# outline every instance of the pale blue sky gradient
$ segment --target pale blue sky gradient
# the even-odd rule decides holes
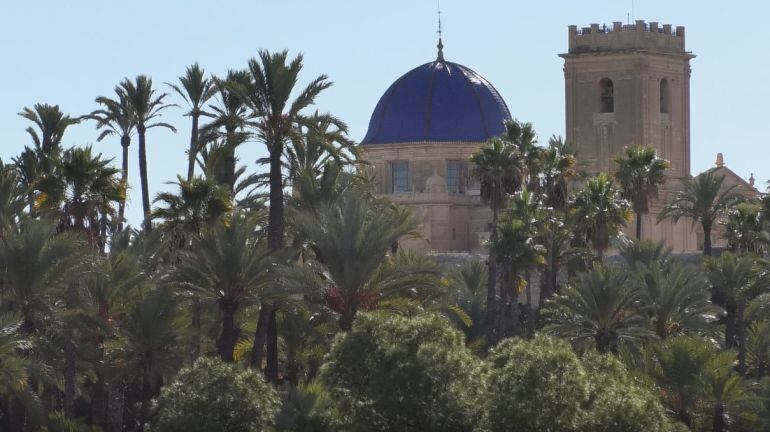
[[[227,1],[92,1],[18,0],[0,5],[0,46],[2,50],[0,113],[0,157],[7,161],[31,141],[24,131],[28,122],[15,114],[37,102],[58,103],[64,111],[79,116],[96,108],[93,99],[100,95],[113,96],[112,89],[124,76],[150,75],[158,87],[182,74],[186,66],[197,61],[209,72],[222,75],[228,68],[241,68],[260,48],[305,53],[304,81],[325,72],[336,84],[319,99],[318,109],[333,113],[348,122],[352,138],[360,140],[366,132],[371,111],[384,90],[403,73],[436,57],[436,2],[432,0],[352,1],[335,0]],[[765,22],[770,13],[770,3],[761,1],[636,0],[635,18],[687,26],[687,47],[698,56],[692,63],[692,166],[695,173],[712,166],[717,152],[723,151],[728,166],[747,179],[752,171],[763,184],[770,176],[767,107],[770,100],[770,33]],[[562,60],[556,56],[567,49],[567,26],[625,21],[632,2],[613,0],[470,1],[442,0],[446,59],[468,66],[485,76],[500,91],[515,118],[533,122],[543,142],[552,134],[564,135],[564,100]],[[154,194],[185,170],[185,150],[189,139],[189,122],[174,108],[163,118],[180,128],[178,134],[156,129],[148,134],[150,189]],[[65,137],[65,145],[93,144],[96,149],[114,158],[120,153],[117,138],[97,143],[93,122],[72,127]],[[136,225],[141,212],[135,147],[132,151],[129,216]],[[241,162],[250,164],[263,153],[256,143],[248,143],[240,153]]]

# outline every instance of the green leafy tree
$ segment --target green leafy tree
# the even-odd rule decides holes
[[[169,94],[165,93],[158,94],[157,90],[153,88],[151,79],[144,75],[138,75],[133,82],[126,77],[115,89],[119,97],[125,99],[133,114],[139,141],[139,165],[144,219],[143,224],[145,231],[149,232],[151,228],[150,215],[151,217],[150,197],[148,182],[146,138],[146,133],[148,129],[160,127],[176,132],[176,128],[170,124],[157,121],[163,110],[172,106],[163,102]]]
[[[344,430],[363,431],[471,431],[479,424],[481,417],[480,399],[484,393],[484,376],[480,361],[465,348],[463,335],[452,327],[448,321],[435,315],[423,315],[413,318],[375,314],[362,314],[356,321],[351,331],[338,337],[321,372],[321,380],[330,391],[339,414],[350,423]]]
[[[274,418],[280,406],[280,400],[275,390],[254,370],[241,368],[213,359],[201,358],[190,368],[182,369],[173,382],[164,388],[156,401],[156,414],[152,422],[152,431],[175,432],[258,432],[270,430],[274,424]]]
[[[581,189],[576,192],[570,202],[570,216],[579,232],[585,234],[590,241],[592,247],[602,261],[604,253],[609,247],[611,238],[617,236],[622,226],[626,224],[631,215],[628,202],[622,198],[620,192],[616,189],[611,180],[604,172],[587,180]]]
[[[726,211],[739,201],[741,197],[733,192],[736,186],[723,187],[724,176],[717,176],[715,171],[711,170],[698,175],[692,179],[683,179],[681,191],[677,193],[673,201],[667,205],[659,215],[658,220],[670,218],[676,223],[682,218],[692,219],[692,224],[700,223],[704,234],[704,240],[703,251],[704,255],[712,255],[712,239],[711,234],[714,224],[721,218],[725,216]]]
[[[198,63],[194,63],[186,68],[185,75],[177,77],[180,85],[165,83],[170,87],[188,104],[189,108],[185,115],[191,117],[191,128],[190,143],[188,151],[188,164],[186,180],[189,182],[193,180],[196,159],[199,147],[199,125],[200,117],[209,114],[204,111],[205,104],[216,94],[217,88],[214,80],[205,76],[205,70],[198,65]]]
[[[620,363],[612,357],[593,354],[582,360],[578,358],[568,344],[561,340],[540,335],[529,341],[512,339],[506,340],[493,349],[489,357],[488,393],[485,400],[490,432],[509,431],[514,426],[516,430],[539,431],[671,431],[675,430],[654,394],[630,376]]]
[[[636,238],[641,240],[642,228],[642,216],[649,213],[649,199],[658,197],[658,189],[665,181],[666,170],[670,167],[670,163],[658,156],[656,150],[650,146],[634,146],[626,148],[624,153],[615,158],[616,168],[615,177],[619,183],[623,197],[629,201],[636,216]]]
[[[567,339],[575,346],[582,349],[593,348],[602,353],[617,351],[623,345],[633,345],[650,338],[653,334],[649,327],[646,317],[637,310],[637,303],[641,297],[640,292],[630,288],[626,274],[613,267],[597,265],[587,272],[579,274],[574,282],[563,288],[561,293],[553,297],[545,304],[542,313],[546,321],[544,331]]]

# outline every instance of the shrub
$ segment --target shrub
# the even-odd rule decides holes
[[[152,430],[162,432],[260,432],[272,427],[280,403],[277,393],[270,384],[266,383],[259,372],[224,363],[217,359],[205,358],[199,360],[190,368],[183,369],[172,383],[164,388],[156,402],[157,411],[152,423]]]
[[[321,379],[331,393],[336,405],[335,409],[348,424],[346,429],[366,431],[472,431],[481,419],[481,397],[484,393],[484,381],[482,363],[465,348],[463,335],[452,327],[446,319],[432,315],[423,315],[413,318],[375,314],[363,314],[357,317],[351,332],[337,337],[321,374]]]
[[[490,366],[487,401],[487,412],[490,432],[517,430],[532,431],[589,432],[619,431],[630,432],[666,432],[676,430],[651,388],[646,388],[624,369],[621,363],[609,355],[590,354],[581,361],[566,342],[541,335],[530,341],[505,340],[491,352],[489,359]]]

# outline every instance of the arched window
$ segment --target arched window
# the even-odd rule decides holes
[[[614,86],[612,80],[608,78],[603,78],[600,82],[600,91],[601,113],[610,113],[614,112]]]
[[[660,82],[660,112],[666,114],[670,112],[670,87],[667,79],[663,78]]]

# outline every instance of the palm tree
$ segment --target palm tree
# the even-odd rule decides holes
[[[200,67],[197,62],[192,65],[187,67],[185,75],[178,78],[181,86],[173,84],[167,83],[177,94],[183,98],[188,105],[190,109],[185,115],[191,117],[192,122],[191,131],[190,146],[188,152],[188,167],[186,180],[189,182],[193,179],[196,159],[199,146],[199,120],[202,115],[207,115],[203,108],[206,103],[216,94],[217,88],[215,84],[215,80],[205,77],[205,70]]]
[[[544,212],[540,209],[541,203],[527,189],[523,189],[512,198],[504,216],[496,228],[498,232],[490,246],[490,255],[497,260],[503,271],[503,283],[501,289],[501,299],[505,312],[501,317],[512,317],[511,309],[516,307],[518,293],[526,291],[527,302],[528,324],[534,324],[533,305],[529,280],[529,273],[535,266],[543,263],[544,247],[537,242],[537,232],[542,221],[545,217]],[[504,337],[507,332],[504,325],[498,337]],[[533,326],[528,326],[527,331],[534,331]]]
[[[216,96],[217,104],[209,105],[209,115],[213,120],[201,129],[201,142],[215,142],[216,138],[221,137],[225,140],[218,146],[221,153],[218,161],[214,176],[219,183],[228,185],[232,195],[235,187],[237,159],[235,153],[236,148],[245,141],[248,136],[244,131],[252,119],[245,102],[234,89],[246,87],[252,80],[247,70],[229,70],[224,79],[215,79]]]
[[[524,180],[524,168],[522,158],[516,146],[509,142],[496,138],[488,142],[470,157],[470,161],[473,165],[472,174],[481,182],[481,198],[490,208],[492,212],[492,227],[490,239],[490,244],[496,241],[497,232],[496,228],[499,211],[505,207],[508,196],[520,188]],[[490,257],[489,262],[486,309],[487,332],[494,332],[494,323],[498,316],[497,297],[497,260]],[[490,333],[490,339],[494,339],[494,334]]]
[[[210,180],[195,176],[191,181],[187,181],[178,175],[177,182],[172,183],[178,187],[178,193],[165,192],[157,194],[154,203],[162,205],[153,209],[152,218],[162,220],[161,228],[172,236],[180,249],[187,249],[191,241],[198,238],[208,229],[212,228],[218,224],[224,224],[227,216],[232,209],[232,204],[229,193],[223,186],[217,184]]]
[[[749,388],[743,380],[740,374],[735,372],[736,360],[736,353],[732,351],[723,351],[715,354],[707,361],[698,386],[701,393],[713,408],[712,432],[725,432],[729,430],[728,425],[730,419],[739,417],[741,405],[746,403],[750,397]]]
[[[619,244],[619,251],[621,256],[630,269],[635,269],[640,266],[648,266],[656,263],[665,269],[673,262],[670,250],[663,241],[659,242],[641,241],[624,236]]]
[[[593,248],[597,253],[599,260],[603,259],[604,251],[609,248],[610,239],[618,234],[621,228],[629,220],[631,215],[628,202],[620,196],[619,192],[614,186],[610,178],[604,172],[587,180],[582,188],[575,193],[570,202],[570,215],[578,229],[588,237]]]
[[[738,256],[726,251],[718,258],[712,258],[705,261],[704,265],[710,286],[713,303],[723,308],[726,313],[724,320],[725,328],[725,347],[738,349],[739,371],[743,374],[746,370],[746,353],[747,349],[745,313],[747,303],[753,298],[770,288],[770,278],[767,273],[768,263],[758,258],[751,256]]]
[[[700,222],[704,235],[703,254],[710,256],[712,252],[712,244],[711,233],[713,225],[723,216],[728,209],[740,200],[740,196],[732,192],[736,186],[723,188],[724,176],[717,177],[715,170],[711,170],[698,175],[693,179],[684,179],[681,191],[677,193],[674,200],[665,207],[658,217],[659,221],[666,218],[671,218],[675,222],[682,218],[688,218],[692,220],[693,225]]]
[[[209,299],[216,300],[219,306],[221,318],[221,330],[217,342],[217,348],[222,361],[233,362],[233,349],[239,337],[239,329],[235,318],[241,308],[262,297],[268,281],[267,273],[270,267],[270,257],[265,246],[255,234],[255,225],[247,219],[236,215],[228,226],[218,225],[209,233],[204,235],[194,248],[188,252],[171,277],[172,281]]]
[[[165,104],[164,99],[169,95],[165,93],[157,94],[157,90],[152,87],[152,80],[144,75],[138,75],[133,82],[126,77],[115,89],[120,98],[125,99],[133,114],[139,141],[139,166],[141,182],[142,199],[144,219],[143,223],[145,231],[149,232],[151,228],[151,212],[148,182],[146,140],[146,133],[149,128],[163,127],[176,133],[176,128],[167,123],[154,121],[161,116],[161,111],[174,105]]]
[[[670,166],[669,162],[659,157],[653,147],[647,146],[634,146],[625,148],[625,154],[620,155],[615,158],[617,169],[614,175],[620,185],[622,196],[630,202],[636,217],[636,238],[641,240],[642,216],[649,213],[649,199],[658,197],[658,187],[665,182],[665,172]]]
[[[12,228],[21,218],[25,204],[25,192],[22,187],[16,169],[12,166],[4,164],[0,159],[0,239],[4,236],[7,230]]]
[[[120,143],[122,151],[121,162],[121,186],[123,190],[123,196],[119,204],[118,213],[117,230],[122,230],[125,218],[125,211],[129,174],[129,149],[131,142],[131,137],[136,129],[136,123],[134,114],[125,94],[118,93],[117,100],[101,96],[94,100],[104,107],[94,111],[88,117],[97,121],[96,129],[104,129],[96,140],[101,142],[105,138],[112,135],[118,135],[120,139]]]
[[[338,314],[340,330],[349,331],[359,309],[372,309],[384,297],[400,293],[408,289],[419,289],[422,278],[435,272],[434,268],[427,269],[421,265],[389,269],[386,255],[393,243],[402,237],[414,234],[416,223],[408,212],[367,198],[352,192],[339,197],[337,201],[323,207],[317,213],[305,212],[296,215],[294,224],[303,237],[307,239],[317,253],[317,265],[295,265],[288,274],[296,289],[315,291],[316,295],[322,294],[328,307]]]
[[[624,345],[632,345],[650,338],[654,335],[649,328],[646,318],[636,309],[636,304],[640,298],[640,293],[630,288],[627,282],[627,275],[615,268],[596,264],[592,269],[577,276],[577,280],[563,288],[561,293],[548,300],[541,312],[547,321],[543,331],[566,338],[575,346],[582,349],[593,348],[602,353],[614,352]]]
[[[542,167],[544,149],[537,145],[537,140],[536,133],[531,123],[521,122],[517,118],[506,122],[506,132],[503,134],[502,139],[513,144],[517,149],[522,158],[523,173],[522,181],[530,191],[539,192],[539,177]]]
[[[764,378],[770,369],[770,320],[754,321],[749,327],[747,333],[747,360],[748,372],[758,379]]]
[[[578,173],[576,169],[576,156],[574,151],[565,143],[561,137],[552,136],[549,140],[548,147],[543,151],[540,171],[541,181],[540,191],[543,196],[544,203],[558,212],[564,212],[568,199],[568,185],[570,181],[577,177]]]
[[[13,158],[12,162],[16,170],[21,187],[25,191],[27,200],[28,211],[30,215],[35,215],[36,193],[36,184],[43,173],[43,170],[40,151],[26,146],[19,156]]]
[[[248,65],[250,80],[246,83],[237,83],[227,86],[237,93],[250,110],[252,115],[256,120],[252,125],[258,140],[264,144],[269,154],[269,200],[267,246],[273,253],[283,247],[285,230],[283,161],[284,149],[294,140],[299,139],[299,126],[313,126],[303,111],[315,103],[316,98],[326,89],[332,85],[325,74],[315,78],[291,100],[303,65],[303,55],[298,55],[287,63],[288,51],[273,53],[264,50],[259,52],[259,57],[250,59]],[[274,382],[277,378],[277,335],[271,334],[267,337],[268,363],[268,375]],[[266,304],[260,314],[270,316],[268,328],[276,328],[275,314],[271,312],[272,306]],[[343,123],[328,115],[329,121],[344,129]]]
[[[80,264],[84,258],[82,244],[78,237],[72,233],[56,234],[56,227],[48,220],[23,219],[18,228],[10,229],[0,241],[0,267],[3,284],[3,307],[19,313],[23,321],[22,333],[32,335],[45,330],[40,326],[54,315],[52,298],[58,297],[63,289],[68,286],[80,269]]]
[[[460,264],[452,273],[452,285],[453,291],[450,298],[456,306],[460,307],[471,319],[471,327],[462,326],[466,336],[466,341],[470,343],[477,343],[484,335],[484,330],[483,323],[486,294],[485,290],[487,275],[487,265],[478,257]]]
[[[728,211],[725,226],[728,246],[733,252],[742,253],[750,253],[762,254],[763,252],[770,243],[770,234],[764,225],[761,205],[755,202],[740,202]]]
[[[692,426],[694,412],[701,402],[703,376],[709,362],[718,353],[713,343],[702,339],[681,336],[669,339],[662,345],[650,347],[653,356],[652,363],[646,370],[661,390],[664,405],[674,414],[675,418],[689,427]]]
[[[39,103],[34,105],[33,109],[25,107],[19,115],[32,122],[38,127],[37,131],[32,127],[28,127],[26,130],[32,138],[37,149],[41,150],[44,155],[49,155],[55,152],[58,148],[65,132],[68,127],[80,123],[81,119],[80,117],[73,118],[62,113],[58,105],[41,104]]]
[[[671,265],[661,265],[657,263],[646,265],[641,265],[633,272],[631,284],[640,294],[640,304],[643,311],[650,317],[652,326],[657,335],[662,339],[681,334],[696,335],[709,335],[715,333],[715,329],[711,327],[719,315],[720,308],[713,306],[709,299],[709,293],[704,287],[704,280],[698,273],[686,267],[678,261],[674,261]]]
[[[159,288],[141,293],[139,298],[130,303],[118,332],[118,336],[115,341],[109,344],[109,348],[116,351],[116,361],[122,365],[126,374],[136,382],[139,410],[137,430],[142,430],[150,415],[150,404],[153,397],[157,395],[164,377],[169,377],[179,369],[182,357],[179,347],[181,330],[184,324],[180,316],[177,301],[171,290]]]

